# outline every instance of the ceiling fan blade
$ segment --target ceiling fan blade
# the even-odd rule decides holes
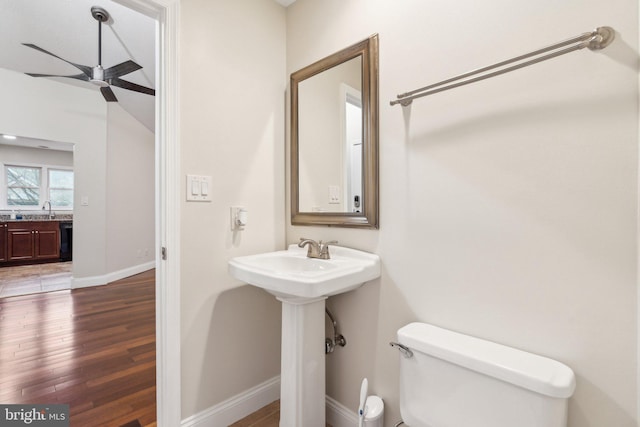
[[[129,60],[122,63],[108,68],[104,70],[104,79],[106,80],[116,78],[130,73],[143,68],[143,67],[132,61]]]
[[[118,101],[115,95],[111,89],[111,88],[107,86],[108,87],[101,87],[100,90],[104,98],[107,102],[116,102]]]
[[[25,46],[32,48],[41,52],[47,54],[63,61],[77,68],[90,78],[92,77],[92,67],[87,66],[74,63],[66,60],[58,56],[39,47],[33,44],[25,43],[21,43]]]
[[[24,73],[32,77],[53,77],[70,78],[85,81],[90,81],[89,77],[84,74],[70,75],[54,75],[48,74],[28,73]]]
[[[133,91],[150,95],[155,96],[155,91],[154,89],[142,86],[116,77],[116,78],[111,79],[109,83],[114,86]]]

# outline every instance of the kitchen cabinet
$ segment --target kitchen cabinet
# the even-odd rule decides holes
[[[14,223],[9,223],[7,230],[7,261],[28,260],[33,259],[34,251],[34,244],[32,223],[28,222],[18,222]]]
[[[34,258],[39,260],[42,259],[58,259],[60,256],[60,238],[59,223],[50,221],[48,222],[43,222],[35,228],[34,232],[35,240],[35,248]]]
[[[54,259],[59,259],[60,238],[59,225],[57,221],[17,221],[15,222],[9,222],[6,228],[7,252],[6,257],[8,262],[15,261],[36,261]]]
[[[0,222],[0,262],[4,262],[7,261],[7,223],[4,223]]]

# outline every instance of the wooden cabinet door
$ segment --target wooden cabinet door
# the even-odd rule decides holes
[[[23,260],[33,259],[34,254],[34,246],[33,231],[31,224],[13,223],[9,223],[7,230],[7,241],[8,261]]]
[[[0,262],[4,262],[7,261],[7,223],[0,223]]]
[[[35,242],[34,249],[35,249],[34,256],[35,259],[52,259],[60,257],[60,247],[59,224],[56,222],[42,222],[40,223],[34,223],[34,238]]]

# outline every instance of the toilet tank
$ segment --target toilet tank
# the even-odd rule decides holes
[[[413,355],[400,357],[400,407],[403,421],[410,427],[566,427],[568,398],[573,394],[575,387],[575,376],[570,368],[555,360],[423,323],[411,323],[398,330],[398,340],[400,344],[409,348]]]

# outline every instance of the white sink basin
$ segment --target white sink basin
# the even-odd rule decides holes
[[[353,290],[365,282],[380,277],[380,260],[377,255],[338,246],[331,246],[329,250],[331,258],[327,260],[307,258],[307,249],[293,244],[287,250],[233,258],[229,262],[229,273],[237,279],[264,289],[278,298],[282,303],[280,427],[302,426],[309,427],[325,427],[325,405],[326,399],[324,347],[325,335],[325,299],[329,296]]]
[[[295,244],[291,244],[287,250],[233,258],[229,262],[229,272],[235,278],[250,284],[264,289],[276,296],[287,297],[309,298],[326,297],[349,291],[357,288],[365,282],[380,277],[380,261],[377,255],[353,249],[336,246],[330,246],[330,259],[326,260],[311,258],[307,258],[307,248],[300,248]]]

